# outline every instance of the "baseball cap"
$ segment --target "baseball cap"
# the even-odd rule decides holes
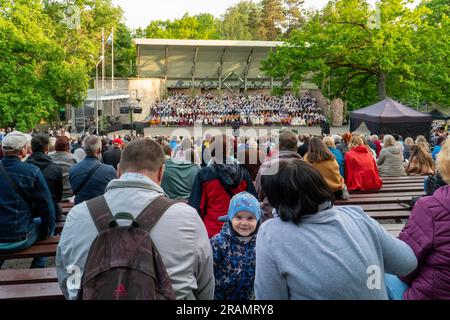
[[[17,131],[13,131],[5,136],[2,142],[2,149],[6,151],[20,150],[25,147],[28,141],[26,135],[21,132]]]
[[[123,145],[123,140],[121,138],[117,138],[113,140],[112,143],[112,144],[117,145]]]

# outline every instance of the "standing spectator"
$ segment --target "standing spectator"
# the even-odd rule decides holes
[[[212,299],[214,292],[214,283],[212,251],[205,228],[196,211],[185,203],[176,203],[169,207],[151,230],[149,235],[161,257],[168,274],[177,299],[182,300],[190,300],[194,299],[203,300]],[[122,212],[130,213],[135,219],[150,203],[165,195],[160,186],[163,173],[164,155],[161,147],[155,141],[148,139],[139,139],[129,143],[123,151],[118,173],[120,178],[109,183],[104,197],[113,215]],[[82,276],[89,251],[92,243],[99,233],[92,219],[86,203],[81,203],[73,208],[68,215],[57,251],[56,260],[56,265],[59,284],[66,298],[76,299],[78,291],[75,287],[67,287],[68,279],[71,274],[66,272],[69,266],[79,266]],[[118,223],[122,226],[127,225],[126,221],[122,220]]]
[[[324,137],[323,141],[330,151],[334,156],[336,160],[339,165],[339,171],[341,176],[345,178],[345,164],[344,157],[340,151],[336,148],[335,144],[335,140],[331,137],[327,136],[328,137]]]
[[[117,166],[120,161],[123,144],[123,140],[119,138],[117,138],[112,141],[112,148],[104,152],[102,157],[104,162],[102,163],[113,166],[117,171]]]
[[[223,222],[218,221],[219,217],[224,216],[228,212],[229,202],[234,195],[243,191],[246,191],[256,196],[256,192],[250,175],[247,169],[242,164],[238,164],[234,159],[230,157],[233,147],[233,142],[230,137],[224,135],[214,136],[212,147],[212,155],[211,164],[199,171],[195,180],[189,200],[189,204],[197,210],[204,222],[210,238],[220,232]]]
[[[279,217],[264,223],[259,230],[256,245],[256,264],[255,291],[257,300],[291,300],[306,299],[310,300],[355,299],[387,299],[388,295],[383,280],[378,288],[368,287],[368,268],[376,266],[381,275],[387,272],[402,276],[408,274],[416,268],[417,262],[411,248],[401,241],[390,235],[379,223],[368,216],[363,210],[356,206],[340,207],[333,207],[333,194],[318,171],[311,166],[299,160],[281,160],[278,174],[263,177],[262,182],[264,190],[271,204],[277,209]],[[373,159],[367,151],[367,156]]]
[[[343,190],[345,186],[344,178],[340,174],[339,169],[339,165],[336,160],[334,156],[328,149],[322,141],[318,138],[315,137],[310,140],[309,145],[308,152],[303,159],[310,164],[316,169],[317,169],[324,179],[328,186],[331,190],[336,198],[342,199],[343,195]]]
[[[262,206],[261,206],[263,217],[263,222],[269,219],[273,218],[273,208],[269,202],[266,196],[262,187],[261,181],[261,177],[266,174],[275,174],[278,168],[279,161],[282,159],[302,159],[302,157],[298,154],[297,149],[298,140],[296,135],[292,131],[286,130],[281,133],[279,137],[278,145],[279,152],[277,156],[273,158],[270,158],[263,163],[260,168],[257,175],[255,182],[255,187],[258,196],[258,200],[262,202]]]
[[[242,192],[231,198],[228,215],[224,217],[227,220],[219,234],[210,239],[213,250],[214,264],[215,290],[214,299],[219,300],[251,300],[254,296],[255,256],[255,248],[257,231],[259,226],[261,215],[260,206],[258,200],[252,195],[246,192]]]
[[[450,186],[442,186],[432,196],[421,198],[415,204],[409,220],[399,237],[403,241],[411,247],[418,261],[418,267],[406,276],[399,279],[392,276],[387,277],[387,282],[393,293],[400,292],[391,299],[419,300],[450,300],[450,207]],[[450,182],[450,142],[446,142],[441,153],[438,157],[437,168],[446,184]]]
[[[85,138],[83,143],[86,156],[84,160],[76,164],[70,169],[69,174],[70,183],[75,196],[75,205],[104,194],[106,187],[109,182],[117,177],[116,170],[112,166],[103,164],[98,160],[101,153],[101,141],[99,137],[93,135]]]
[[[382,181],[379,176],[377,165],[372,155],[359,136],[353,136],[348,146],[349,150],[345,155],[345,162],[346,184],[349,191],[354,190],[368,191],[373,189],[373,191],[381,189],[382,185]]]
[[[82,148],[82,144],[83,140],[81,137],[77,137],[77,139],[73,141],[76,142],[72,145],[71,152],[71,153],[75,153],[76,150]]]
[[[395,140],[393,136],[389,135],[385,135],[383,141],[383,148],[381,152],[377,162],[380,176],[389,176],[393,177],[406,176],[406,173],[403,164],[403,153],[397,142]]]
[[[40,170],[35,166],[21,161],[26,155],[26,151],[27,137],[22,133],[17,131],[13,131],[6,136],[2,142],[2,148],[4,157],[0,163],[0,252],[5,253],[19,251],[27,248],[33,245],[37,240],[41,240],[53,234],[55,226],[55,210],[48,186]],[[31,264],[31,268],[41,268],[45,267],[45,260],[36,257]],[[0,268],[4,262],[0,261]]]
[[[71,198],[73,195],[69,179],[69,171],[72,166],[77,163],[77,161],[74,155],[70,153],[70,146],[69,139],[65,136],[61,136],[57,138],[55,145],[55,153],[49,156],[54,163],[62,168],[63,182],[63,190],[62,199],[65,200]]]
[[[164,174],[162,179],[161,186],[170,199],[189,199],[195,179],[200,169],[199,165],[195,163],[195,150],[190,149],[183,152],[185,159],[174,159],[170,158],[165,161],[165,167]],[[170,150],[170,147],[166,147]]]
[[[41,134],[33,136],[31,143],[32,153],[25,162],[34,165],[40,169],[47,183],[54,205],[56,216],[62,215],[58,203],[62,200],[63,184],[63,173],[61,168],[56,164],[52,160],[48,155],[49,140],[48,136]]]

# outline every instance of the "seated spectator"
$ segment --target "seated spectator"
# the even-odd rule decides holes
[[[318,171],[303,161],[293,160],[280,160],[280,168],[276,175],[263,176],[262,180],[263,188],[272,206],[277,209],[279,217],[266,222],[261,227],[258,233],[256,248],[256,264],[255,291],[257,300],[357,300],[388,300],[387,290],[382,281],[379,287],[371,288],[368,284],[369,270],[375,266],[381,275],[387,272],[400,276],[407,275],[417,267],[417,261],[410,247],[390,234],[376,221],[371,218],[360,208],[355,206],[335,207],[333,194]],[[367,151],[367,156],[373,159]]]
[[[70,153],[70,146],[69,139],[65,136],[59,136],[55,144],[55,153],[49,156],[54,163],[62,168],[63,182],[63,190],[62,199],[65,200],[71,198],[73,195],[69,179],[69,171],[72,166],[77,163],[77,161],[74,155]]]
[[[334,156],[339,165],[339,171],[341,176],[345,178],[345,166],[344,157],[340,151],[336,148],[335,144],[335,140],[331,137],[327,136],[328,137],[324,137],[323,141],[330,151]]]
[[[409,220],[398,238],[403,241],[411,247],[418,261],[418,265],[413,272],[399,279],[392,276],[387,276],[387,284],[392,290],[391,299],[420,300],[450,300],[450,236],[450,206],[450,185],[439,188],[432,196],[420,198],[415,204]],[[450,182],[450,141],[446,141],[438,157],[437,168],[446,184]]]
[[[261,181],[261,177],[266,174],[275,174],[278,168],[278,164],[280,159],[303,159],[297,152],[297,148],[298,140],[296,135],[292,131],[286,130],[281,133],[278,140],[278,146],[279,152],[276,157],[270,158],[265,161],[261,166],[258,172],[255,182],[255,188],[257,192],[258,196],[258,200],[262,202],[262,206],[261,207],[263,215],[263,222],[269,219],[273,218],[273,208],[269,202],[266,196],[262,187]]]
[[[349,144],[349,150],[345,155],[345,165],[346,183],[348,190],[375,191],[381,189],[382,185],[382,181],[379,176],[376,162],[372,155],[359,136],[353,136]]]
[[[363,143],[368,149],[373,156],[376,161],[377,158],[376,153],[376,149],[372,148],[369,143],[369,142],[365,136],[362,135],[360,136],[363,141]]]
[[[118,138],[117,138],[112,141],[112,148],[108,150],[103,153],[102,158],[104,164],[113,166],[117,171],[117,166],[120,161],[122,149],[124,143],[122,139]]]
[[[191,149],[183,152],[185,159],[174,159],[170,158],[165,161],[165,165],[164,174],[162,179],[161,186],[169,198],[174,199],[189,199],[193,185],[198,172],[200,169],[200,165],[195,164],[195,151]]]
[[[383,148],[380,153],[380,155],[377,162],[380,176],[389,176],[393,177],[406,176],[406,173],[403,164],[403,154],[400,148],[396,142],[393,136],[389,135],[385,135],[383,141]]]
[[[419,145],[423,147],[423,150],[431,154],[430,146],[428,142],[424,136],[420,135],[416,137],[415,144],[419,146]]]
[[[256,192],[250,174],[243,164],[239,164],[230,156],[233,149],[233,142],[231,138],[225,135],[215,136],[211,147],[212,153],[211,164],[203,168],[199,171],[195,180],[189,200],[189,204],[196,209],[204,222],[210,238],[219,233],[224,223],[217,220],[224,215],[228,212],[229,202],[234,195],[243,191],[246,191],[256,196]]]
[[[342,141],[341,143],[336,145],[336,147],[345,157],[345,155],[349,150],[349,142],[351,141],[352,135],[351,133],[347,132],[342,135]]]
[[[55,228],[55,210],[49,189],[42,173],[36,166],[21,161],[26,155],[27,138],[22,132],[14,131],[5,136],[2,142],[3,158],[0,163],[0,252],[4,253],[20,251],[31,246],[37,241],[52,235]],[[38,258],[32,260],[31,268],[45,268],[45,260]],[[0,269],[4,262],[0,261]]]
[[[433,161],[434,160],[436,160],[436,156],[438,155],[442,148],[442,144],[446,141],[447,137],[448,136],[442,135],[441,135],[437,138],[436,145],[433,149],[432,154]]]
[[[376,135],[372,135],[371,139],[372,143],[376,146],[376,158],[378,158],[380,153],[382,149],[381,143],[378,136]]]
[[[318,171],[300,160],[280,160],[280,169],[276,175],[264,176],[262,180],[263,188],[273,207],[277,209],[279,217],[266,222],[260,228],[256,242],[256,267],[255,290],[257,300],[344,300],[348,299],[381,300],[389,298],[384,285],[374,288],[368,286],[368,270],[375,266],[380,273],[388,272],[404,276],[416,268],[417,262],[410,247],[392,236],[376,221],[369,217],[361,208],[353,206],[335,208],[333,194]]]
[[[409,161],[410,160],[411,152],[411,148],[414,144],[414,140],[410,137],[409,137],[405,139],[404,146],[403,157],[405,161]]]
[[[336,160],[334,156],[328,149],[322,141],[318,138],[315,137],[310,140],[309,145],[308,152],[303,159],[310,164],[316,169],[317,169],[324,179],[328,186],[331,190],[336,198],[342,199],[343,195],[342,192],[345,186],[344,178],[340,174],[339,169],[339,165]]]
[[[54,205],[56,216],[58,216],[62,214],[58,204],[62,200],[63,184],[63,173],[61,167],[54,163],[48,155],[49,137],[42,134],[38,134],[33,137],[31,143],[32,153],[25,162],[34,165],[40,169],[47,183]]]
[[[104,194],[106,187],[109,182],[117,177],[116,172],[113,166],[102,164],[99,160],[102,146],[100,138],[94,135],[85,138],[83,144],[84,151],[86,154],[86,158],[72,167],[69,172],[70,183],[75,196],[75,205]]]
[[[423,145],[412,145],[410,148],[410,159],[405,169],[408,175],[427,175],[434,174],[434,162],[430,153],[425,150],[424,149]]]
[[[220,233],[210,239],[213,251],[214,263],[215,290],[214,297],[215,300],[252,300],[254,296],[255,254],[256,235],[260,224],[261,214],[259,202],[254,196],[246,192],[242,192],[231,198],[228,215],[224,217],[226,221]]]
[[[309,141],[311,137],[309,134],[305,134],[303,137],[303,142],[301,146],[299,148],[298,146],[298,151],[297,151],[301,157],[304,157],[307,152],[308,152],[309,142]]]
[[[205,228],[196,211],[185,203],[176,203],[169,207],[151,230],[149,235],[162,259],[177,299],[182,300],[191,300],[196,299],[203,300],[212,299],[214,292],[214,284],[212,252]],[[104,197],[112,214],[127,212],[136,218],[147,206],[158,198],[165,195],[160,185],[163,173],[164,157],[162,149],[155,141],[148,139],[139,139],[131,142],[124,148],[118,170],[119,178],[110,182]],[[67,286],[68,279],[72,275],[66,271],[69,266],[79,266],[82,277],[87,257],[91,246],[98,233],[86,203],[82,203],[74,207],[69,214],[57,249],[56,262],[58,281],[66,299],[76,299],[78,292],[77,288]],[[130,222],[123,220],[118,223],[123,226]]]

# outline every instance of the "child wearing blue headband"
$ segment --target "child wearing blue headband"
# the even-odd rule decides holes
[[[219,300],[251,300],[254,296],[255,258],[255,252],[256,236],[261,217],[260,203],[254,196],[247,192],[241,192],[233,197],[230,202],[228,215],[220,218],[220,220],[227,220],[221,231],[222,232],[210,239],[213,251],[215,284],[215,290],[214,299]]]

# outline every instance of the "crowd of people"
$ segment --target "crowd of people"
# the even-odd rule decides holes
[[[311,97],[308,92],[301,97],[297,97],[291,94],[287,94],[279,97],[260,94],[246,96],[242,95],[233,96],[225,95],[219,98],[211,94],[205,94],[194,97],[188,95],[176,93],[163,100],[156,102],[151,108],[151,114],[148,119],[151,125],[174,126],[190,126],[196,125],[224,126],[238,123],[242,125],[261,126],[279,125],[288,126],[314,126],[319,125],[325,121],[322,111],[316,104],[316,99]]]
[[[289,130],[263,137],[206,136],[200,139],[185,137],[98,137],[94,135],[73,139],[63,131],[28,135],[17,131],[1,132],[0,213],[0,253],[21,250],[53,234],[60,201],[73,201],[75,205],[67,216],[57,251],[56,266],[60,286],[67,299],[77,299],[80,290],[67,284],[70,266],[78,266],[83,274],[90,259],[91,246],[99,234],[98,221],[93,219],[94,200],[103,199],[112,214],[127,213],[136,219],[147,207],[160,206],[161,197],[175,200],[148,232],[162,259],[176,299],[258,300],[283,299],[450,299],[450,206],[450,140],[446,131],[438,129],[433,132],[431,142],[422,136],[404,139],[399,135],[369,136],[347,133],[329,136],[296,135]],[[347,199],[351,190],[372,191],[382,188],[384,176],[424,175],[428,177],[424,187],[430,195],[416,201],[409,220],[398,239],[391,235],[358,206],[335,206],[336,199]],[[367,269],[374,266],[380,271],[379,287],[369,287]],[[32,268],[46,266],[42,258],[33,260]],[[176,101],[195,101],[178,97]],[[131,223],[123,219],[120,226]],[[167,112],[174,112],[172,107],[167,106]]]

